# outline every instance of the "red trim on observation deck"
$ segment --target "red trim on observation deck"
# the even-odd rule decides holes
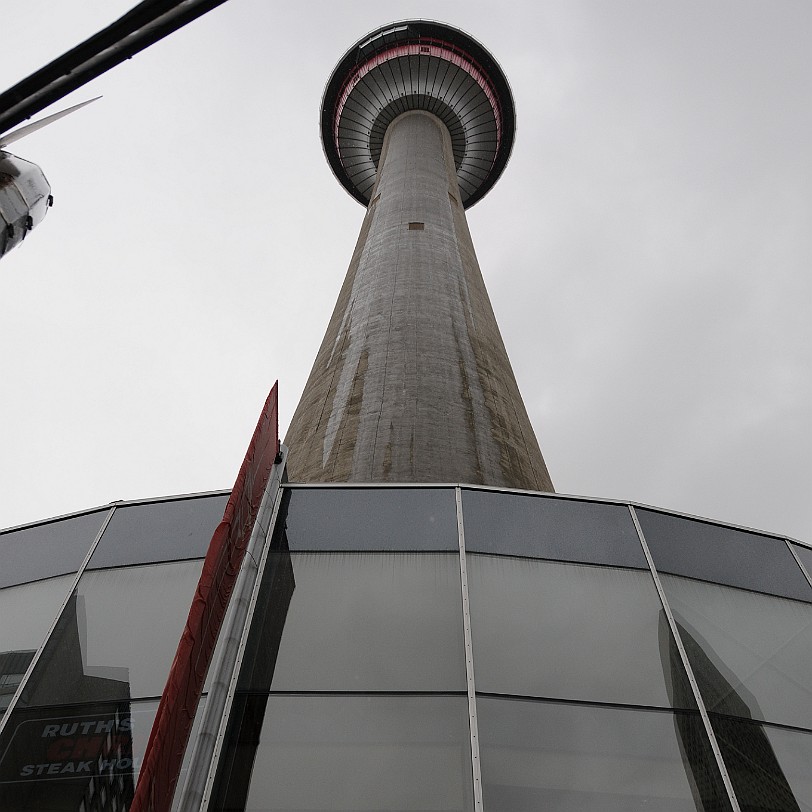
[[[278,418],[278,381],[268,396],[224,512],[223,519],[214,532],[204,563],[199,582],[155,718],[130,812],[169,812],[192,725],[224,616],[274,463],[279,453]]]
[[[497,154],[501,143],[502,115],[498,97],[487,75],[468,54],[452,44],[434,38],[422,37],[410,43],[397,45],[377,53],[355,68],[345,81],[336,103],[333,124],[333,131],[336,148],[339,151],[339,122],[347,99],[360,80],[370,71],[387,61],[405,56],[429,56],[445,60],[463,69],[476,81],[490,102],[493,111],[497,129],[496,138],[497,143],[495,154]],[[420,49],[429,47],[429,54]]]

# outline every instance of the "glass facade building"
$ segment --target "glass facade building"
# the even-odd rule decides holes
[[[631,504],[467,486],[304,486],[285,483],[272,494],[272,512],[243,566],[251,570],[227,622],[204,691],[174,804],[175,809],[318,810],[799,810],[812,808],[812,701],[812,548],[795,541]],[[0,534],[0,698],[4,714],[0,743],[0,809],[127,810],[154,715],[197,582],[205,551],[229,494],[220,493],[112,506]]]
[[[556,495],[519,392],[479,269],[464,212],[495,184],[511,153],[516,118],[508,81],[489,52],[462,31],[439,23],[415,19],[383,27],[358,41],[335,67],[322,100],[322,142],[336,178],[367,210],[344,285],[287,436],[290,450],[279,445],[274,386],[231,494],[224,492],[124,503],[0,532],[0,812],[238,812],[645,812],[798,812],[812,809],[812,547],[789,539],[629,503]]]

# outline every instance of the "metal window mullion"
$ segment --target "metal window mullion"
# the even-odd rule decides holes
[[[78,584],[86,569],[92,556],[111,520],[118,504],[112,504],[105,519],[96,535],[76,573],[72,583],[55,616],[14,694],[3,716],[0,720],[0,736],[3,731],[45,648],[72,596],[77,588]]]
[[[728,797],[734,812],[742,812],[733,787],[701,693],[685,649],[673,614],[636,513],[632,504],[627,504],[645,556],[673,638],[675,642],[707,735]]]
[[[231,712],[243,659],[263,578],[268,555],[271,546],[270,541],[272,537],[284,491],[280,483],[277,487],[270,522],[266,532],[259,562],[257,568],[248,606],[227,693],[216,734],[209,767],[199,807],[195,806],[201,812],[207,812]],[[188,796],[181,801],[181,809],[189,808],[183,804],[188,800]],[[285,466],[281,465],[280,470]]]
[[[477,711],[473,654],[465,547],[462,509],[461,488],[457,485],[455,492],[459,550],[461,588],[465,655],[466,667],[467,700],[468,706],[473,788],[474,796],[474,812],[483,812]]]
[[[812,578],[800,558],[795,551],[791,542],[785,538],[784,540],[791,554],[800,568],[802,573],[811,587],[812,587]]]

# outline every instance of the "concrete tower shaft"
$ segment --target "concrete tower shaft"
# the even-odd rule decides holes
[[[291,481],[422,482],[463,482],[550,491],[552,484],[512,372],[474,252],[461,198],[452,139],[445,123],[429,112],[402,113],[387,128],[370,203],[342,290],[286,439],[290,452],[288,468]]]

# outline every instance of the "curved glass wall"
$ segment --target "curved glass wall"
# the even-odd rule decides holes
[[[477,488],[286,486],[277,517],[231,711],[224,716],[225,746],[214,772],[213,808],[260,810],[486,809],[507,812],[542,809],[606,812],[650,809],[711,812],[738,809],[798,810],[808,803],[811,785],[804,765],[812,740],[810,691],[812,588],[785,540],[621,504]]]
[[[591,810],[726,810],[794,812],[812,808],[812,585],[812,548],[770,535],[626,504],[471,487],[433,486],[285,486],[267,546],[234,680],[233,698],[219,722],[224,739],[218,762],[211,765],[212,809],[285,810]],[[0,715],[0,806],[4,809],[128,809],[152,718],[188,611],[207,546],[228,497],[222,493],[117,506],[0,533]],[[209,674],[209,683],[230,684],[226,671]]]

